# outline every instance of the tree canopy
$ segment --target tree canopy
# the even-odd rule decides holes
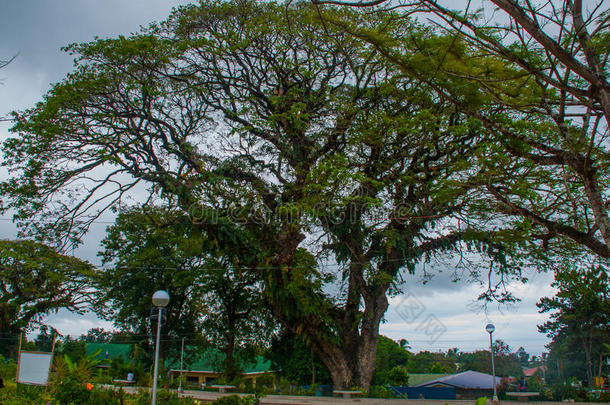
[[[77,313],[83,313],[93,300],[94,294],[91,280],[95,275],[93,267],[88,263],[77,258],[60,254],[50,247],[34,241],[24,240],[16,241],[0,240],[0,334],[5,338],[16,338],[21,331],[34,326],[46,315],[64,309]]]
[[[268,333],[275,328],[263,306],[259,280],[250,272],[242,272],[239,266],[240,256],[230,256],[215,246],[217,242],[206,239],[183,211],[166,207],[147,206],[130,208],[120,213],[102,243],[104,249],[100,254],[104,268],[100,273],[97,284],[99,296],[98,313],[112,321],[123,331],[134,334],[146,342],[151,331],[150,317],[152,293],[160,288],[166,290],[171,297],[166,312],[166,321],[163,327],[164,339],[188,337],[190,347],[210,344],[222,350],[225,355],[224,369],[231,381],[238,372],[239,361],[234,358],[235,351],[256,345],[263,345],[268,339]]]
[[[467,268],[472,275],[484,267],[490,285],[483,298],[512,299],[501,290],[509,276],[520,276],[520,249],[529,242],[528,235],[506,236],[482,193],[487,167],[484,157],[494,150],[497,139],[489,136],[485,123],[494,118],[495,110],[479,100],[475,86],[463,81],[455,85],[463,104],[485,116],[468,116],[428,78],[400,68],[378,46],[325,21],[346,21],[389,38],[412,38],[400,43],[400,54],[417,59],[422,42],[429,50],[455,50],[460,61],[471,55],[449,36],[438,35],[427,28],[394,14],[363,14],[348,10],[331,9],[320,19],[320,10],[308,4],[279,4],[238,1],[230,3],[204,3],[177,8],[168,20],[130,36],[71,45],[66,49],[77,56],[75,70],[53,87],[38,106],[15,115],[14,137],[5,142],[5,162],[14,175],[2,184],[8,207],[14,209],[23,229],[64,246],[75,244],[105,209],[115,206],[143,183],[151,201],[160,198],[188,214],[204,240],[223,252],[241,252],[239,269],[251,271],[262,285],[267,306],[285,327],[304,338],[329,369],[336,387],[368,386],[374,372],[379,325],[389,305],[387,297],[399,291],[402,273],[445,254],[459,256],[461,266],[471,262],[472,254],[481,257],[481,267]],[[507,180],[522,170],[516,163],[504,168]],[[430,62],[421,56],[416,62],[422,67]],[[42,216],[45,221],[31,222],[34,216]]]
[[[599,366],[603,360],[601,354],[604,345],[610,343],[610,299],[609,278],[607,269],[601,265],[590,268],[576,268],[564,269],[556,273],[553,285],[558,290],[555,297],[543,297],[538,304],[541,313],[550,313],[550,320],[539,326],[539,330],[553,339],[549,346],[554,353],[555,357],[563,355],[562,349],[575,348],[573,357],[581,357],[577,354],[584,354],[584,361],[588,383],[592,385],[594,372],[593,365],[594,361],[598,361]]]
[[[482,9],[454,10],[452,3],[433,0],[416,0],[400,6],[398,13],[407,18],[414,15],[429,19],[431,27],[451,39],[443,44],[411,35],[397,35],[361,26],[348,20],[329,19],[328,23],[337,25],[370,43],[396,68],[419,78],[470,117],[476,117],[496,141],[498,147],[489,149],[482,162],[483,187],[490,200],[490,206],[503,216],[503,222],[512,223],[514,233],[522,235],[546,249],[566,249],[573,253],[578,247],[603,259],[610,258],[610,221],[608,215],[608,135],[610,115],[609,46],[608,6],[602,1],[587,10],[581,1],[517,2],[513,0],[493,0],[482,2]],[[396,9],[386,1],[329,1],[314,2],[373,8],[366,11],[381,14],[394,14]],[[500,115],[488,116],[489,108],[477,108],[486,105]],[[405,52],[406,46],[417,48],[416,52]]]
[[[97,285],[100,305],[96,308],[99,314],[114,322],[116,327],[146,339],[150,332],[151,296],[157,289],[165,289],[170,295],[170,302],[167,308],[167,322],[163,330],[175,337],[182,335],[191,336],[201,334],[201,314],[203,310],[203,259],[201,238],[191,232],[190,221],[184,221],[183,213],[155,207],[135,207],[118,214],[115,224],[108,228],[106,237],[102,242],[103,249],[99,254],[102,260],[102,267]]]

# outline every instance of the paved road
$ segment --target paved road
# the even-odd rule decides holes
[[[328,405],[335,404],[346,405],[350,404],[359,405],[474,405],[475,400],[437,400],[415,399],[390,399],[368,398],[353,398],[347,399],[343,398],[304,396],[274,395],[264,396],[260,401],[261,405]],[[230,393],[221,394],[217,392],[203,391],[185,391],[180,395],[189,396],[204,402],[210,402],[223,396],[234,395]],[[566,402],[538,401],[534,402],[500,401],[500,405],[566,405]],[[125,392],[136,392],[139,388],[129,387],[124,387]],[[578,403],[578,405],[601,405],[601,403]],[[237,394],[241,396],[246,396],[252,394]],[[487,404],[492,404],[489,400]]]
[[[415,399],[390,399],[368,398],[353,398],[349,399],[328,397],[300,396],[276,395],[271,395],[261,398],[260,405],[322,405],[341,404],[345,405],[349,404],[360,405],[474,405],[475,400],[437,400]],[[182,395],[189,396],[206,402],[210,402],[222,396],[232,394],[220,394],[215,392],[201,391],[185,391]],[[565,402],[538,401],[534,402],[500,401],[500,405],[566,405]],[[600,405],[600,403],[580,403],[577,405]],[[244,396],[249,394],[237,394]],[[487,404],[492,404],[489,400]]]

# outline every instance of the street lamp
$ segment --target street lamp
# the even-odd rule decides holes
[[[157,331],[156,337],[155,354],[154,365],[153,378],[152,399],[151,404],[156,405],[156,393],[158,373],[158,364],[159,352],[161,329],[162,318],[162,314],[163,308],[167,306],[169,302],[170,298],[169,294],[163,290],[158,290],[153,294],[152,298],[152,302],[154,306],[158,308]]]
[[[496,404],[498,403],[497,390],[496,391],[495,370],[494,359],[493,346],[493,342],[492,335],[495,330],[495,326],[493,324],[489,323],[490,324],[487,324],[485,329],[489,333],[490,337],[490,351],[491,355],[492,373],[493,396],[493,403]]]

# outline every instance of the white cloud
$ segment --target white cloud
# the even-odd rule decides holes
[[[552,296],[555,292],[550,286],[552,275],[543,273],[535,276],[526,284],[513,284],[509,288],[521,301],[512,305],[490,304],[485,310],[475,300],[481,290],[477,284],[455,285],[453,289],[442,288],[436,289],[435,280],[424,286],[413,286],[407,294],[392,298],[390,302],[390,308],[386,316],[387,323],[383,324],[380,329],[381,333],[396,340],[403,338],[407,339],[414,350],[445,351],[450,348],[456,347],[468,351],[486,348],[489,344],[489,337],[484,328],[487,323],[495,323],[496,329],[493,339],[501,339],[510,345],[514,351],[522,345],[529,353],[538,354],[546,350],[544,346],[549,340],[539,332],[536,326],[545,322],[547,315],[538,313],[536,304],[542,296]]]

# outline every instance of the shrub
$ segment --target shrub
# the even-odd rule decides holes
[[[95,388],[90,392],[89,399],[89,403],[97,405],[122,405],[124,402],[126,396],[124,391],[122,389],[118,390],[101,388]]]
[[[15,379],[16,373],[16,363],[14,360],[5,358],[0,354],[0,377],[5,381],[10,381]]]
[[[567,382],[561,382],[561,381],[552,385],[551,387],[553,399],[557,401],[560,401],[568,399],[575,399],[578,397],[580,389]]]
[[[54,399],[61,405],[82,404],[88,403],[91,391],[87,390],[86,384],[73,378],[66,378],[54,385],[53,392]]]
[[[275,377],[272,373],[268,373],[258,377],[257,376],[256,383],[257,388],[268,387],[273,387],[275,381]]]
[[[372,398],[393,398],[394,396],[392,390],[387,388],[383,386],[378,385],[376,386],[371,386],[368,396]]]
[[[251,396],[245,397],[241,397],[237,395],[231,395],[227,396],[221,397],[211,403],[213,405],[252,405],[260,403],[257,397]]]
[[[93,369],[98,362],[94,359],[95,354],[80,359],[76,364],[66,355],[57,358],[55,364],[55,371],[51,377],[51,390],[55,399],[60,405],[81,404],[87,403],[91,393],[87,385],[92,383],[92,379]]]
[[[167,390],[157,390],[157,403],[165,405],[199,405],[199,401],[189,397],[180,398],[176,393],[171,392]],[[135,401],[133,405],[149,405],[151,401],[150,394],[147,392],[141,392],[135,397]]]
[[[407,368],[403,366],[394,366],[388,373],[388,380],[391,385],[398,386],[407,386],[408,384],[409,377]]]
[[[49,394],[45,392],[45,387],[32,385],[21,384],[17,383],[16,386],[16,397],[20,399],[22,404],[25,403],[46,403],[47,400],[51,400]]]

